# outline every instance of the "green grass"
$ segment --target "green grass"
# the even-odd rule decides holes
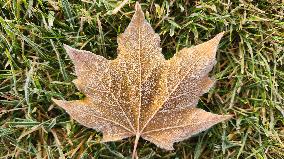
[[[63,42],[76,48],[88,50],[110,59],[116,58],[116,37],[125,30],[133,14],[135,1],[127,2],[116,14],[111,13],[120,4],[115,1],[99,0],[71,0],[0,0],[0,126],[0,158],[122,158],[131,156],[134,137],[122,141],[103,144],[99,143],[102,134],[91,129],[87,129],[71,119],[67,113],[52,102],[50,98],[65,99],[69,100],[81,98],[83,94],[79,92],[71,82],[75,77],[73,71],[73,65],[63,49]],[[199,107],[215,113],[234,114],[234,119],[218,125],[190,139],[175,144],[175,151],[165,151],[146,141],[140,140],[138,147],[138,155],[142,158],[239,158],[244,159],[254,158],[265,159],[269,158],[278,159],[284,158],[284,51],[284,3],[280,0],[220,0],[184,1],[180,0],[172,1],[148,1],[141,4],[148,20],[161,37],[161,45],[166,58],[172,57],[174,53],[182,48],[201,43],[208,40],[221,31],[227,31],[221,42],[217,55],[218,62],[211,73],[217,80],[215,87],[202,97],[199,103]]]

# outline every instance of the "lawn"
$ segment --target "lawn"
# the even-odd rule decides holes
[[[51,98],[71,100],[84,98],[84,94],[80,93],[72,82],[75,77],[73,64],[63,48],[63,44],[67,44],[75,48],[87,50],[110,59],[116,58],[117,36],[123,32],[129,23],[134,11],[135,1],[127,1],[123,4],[112,0],[0,0],[0,127],[0,158],[130,158],[135,137],[122,140],[117,142],[101,143],[102,134],[79,124],[74,120],[62,109],[52,102]],[[220,32],[225,31],[217,52],[217,63],[210,74],[217,80],[214,87],[199,100],[198,107],[217,114],[230,114],[235,116],[230,120],[216,125],[208,130],[189,139],[175,144],[175,151],[165,151],[146,141],[141,139],[138,145],[138,156],[143,159],[154,158],[178,158],[182,159],[199,158],[235,158],[284,159],[284,38],[284,2],[280,0],[203,0],[199,1],[189,0],[155,1],[140,1],[147,20],[160,36],[164,55],[166,59],[171,58],[176,52],[185,47],[190,47],[210,39]]]

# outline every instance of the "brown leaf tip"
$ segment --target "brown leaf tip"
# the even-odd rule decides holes
[[[51,100],[57,105],[61,107],[64,105],[64,101],[60,100],[59,100],[52,98]]]
[[[76,68],[76,64],[84,62],[88,62],[90,60],[94,60],[90,58],[92,58],[94,54],[92,52],[83,50],[76,49],[71,47],[71,46],[64,44],[63,45],[63,46],[66,52],[75,65]]]
[[[136,1],[135,10],[138,11],[142,12],[141,6],[138,1],[137,3]]]
[[[216,44],[218,44],[222,38],[225,32],[224,31],[220,33],[215,36],[214,39],[216,42]]]
[[[224,121],[228,120],[234,117],[234,115],[224,115]]]
[[[136,2],[135,9],[135,13],[132,20],[133,20],[134,23],[135,23],[134,21],[136,21],[136,23],[141,24],[145,19],[144,17],[144,13],[143,12],[140,4],[138,3],[140,2]]]
[[[76,55],[78,55],[76,49],[75,49],[68,45],[64,44],[63,45],[63,46],[66,52],[72,60],[76,58]]]

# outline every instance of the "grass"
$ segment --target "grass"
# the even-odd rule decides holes
[[[94,1],[90,0],[58,0],[0,0],[0,8],[0,102],[0,158],[119,158],[130,157],[134,140],[133,138],[111,143],[99,143],[102,134],[91,129],[87,129],[71,119],[68,114],[53,103],[50,98],[78,99],[83,96],[71,82],[75,77],[73,71],[73,65],[63,49],[63,42],[76,48],[88,50],[110,59],[116,58],[116,37],[125,30],[133,14],[135,2],[131,1],[126,3],[119,9],[120,2],[101,0]],[[175,144],[175,151],[165,151],[146,141],[140,140],[138,147],[138,154],[142,159],[153,158],[235,158],[284,159],[284,153],[284,60],[284,3],[280,0],[240,0],[218,0],[184,1],[180,0],[166,1],[157,1],[149,0],[141,4],[148,20],[161,37],[161,45],[166,58],[172,57],[174,53],[182,48],[201,43],[208,40],[221,31],[227,31],[221,42],[217,55],[218,62],[211,73],[218,81],[208,94],[203,95],[199,103],[199,107],[215,113],[234,114],[234,119],[218,125],[190,139]]]

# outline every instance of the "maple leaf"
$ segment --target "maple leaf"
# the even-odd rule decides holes
[[[75,71],[78,78],[74,82],[78,89],[86,95],[85,99],[72,101],[57,100],[53,99],[55,103],[66,110],[70,115],[73,118],[84,126],[103,132],[103,142],[114,141],[133,136],[136,136],[132,158],[136,156],[135,155],[137,144],[140,137],[153,143],[162,148],[169,150],[173,150],[173,143],[183,140],[191,136],[207,129],[215,124],[230,118],[230,115],[218,115],[210,113],[196,107],[199,98],[203,93],[207,92],[214,82],[208,75],[209,72],[215,63],[215,56],[218,45],[223,33],[218,34],[216,37],[202,44],[189,48],[185,48],[177,53],[169,60],[165,60],[161,52],[159,35],[155,33],[151,26],[146,21],[140,5],[136,3],[136,11],[129,25],[123,34],[118,37],[118,57],[114,60],[108,60],[101,56],[92,53],[88,51],[78,50],[65,45],[66,51],[75,65]]]

